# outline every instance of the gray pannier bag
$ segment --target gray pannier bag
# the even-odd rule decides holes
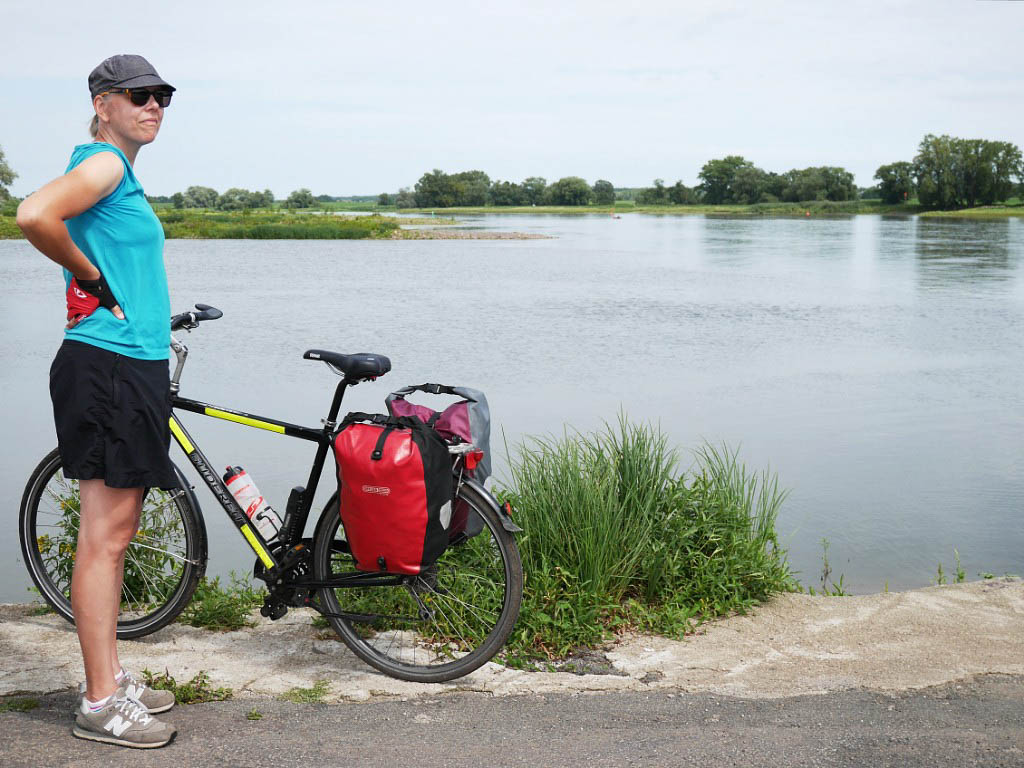
[[[484,454],[474,468],[465,470],[467,475],[489,490],[492,464],[490,453],[490,414],[487,399],[483,392],[471,388],[428,383],[407,386],[388,395],[385,402],[388,412],[393,416],[409,416],[417,418],[433,428],[448,442],[464,442],[471,443]],[[465,502],[458,501],[453,509],[449,533],[450,540],[464,540],[477,535],[483,529],[483,521],[477,514],[468,520],[469,507]],[[418,391],[436,395],[443,394],[464,398],[439,412],[425,406],[407,402],[406,396]]]

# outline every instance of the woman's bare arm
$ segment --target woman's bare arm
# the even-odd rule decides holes
[[[88,158],[67,174],[52,181],[22,201],[18,208],[16,222],[31,244],[46,256],[68,270],[77,278],[84,280],[95,280],[101,273],[73,242],[64,222],[87,210],[116,189],[124,174],[123,162],[111,152],[100,152]],[[123,314],[118,306],[114,314],[123,319]]]

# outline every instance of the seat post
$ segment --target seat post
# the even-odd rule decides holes
[[[329,431],[333,430],[336,425],[336,421],[348,382],[343,378],[337,386],[327,419],[327,423],[324,428]]]

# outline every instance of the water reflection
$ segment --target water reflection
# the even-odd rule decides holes
[[[1015,264],[1011,244],[1011,227],[1015,224],[1007,219],[988,221],[957,219],[938,219],[917,217],[914,226],[914,253],[916,258],[918,282],[922,288],[941,288],[965,282],[980,283],[1000,283],[1013,278]]]

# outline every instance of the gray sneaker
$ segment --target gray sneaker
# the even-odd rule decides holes
[[[175,698],[173,692],[169,691],[152,689],[136,678],[132,673],[126,671],[119,685],[124,686],[128,697],[133,698],[143,705],[150,714],[158,714],[170,710],[175,704]],[[82,682],[79,686],[79,703],[86,690],[86,684]]]
[[[127,695],[124,685],[118,688],[105,706],[97,712],[83,713],[79,706],[72,735],[79,738],[135,748],[157,748],[168,744],[177,733],[174,727],[148,714],[140,703]]]

